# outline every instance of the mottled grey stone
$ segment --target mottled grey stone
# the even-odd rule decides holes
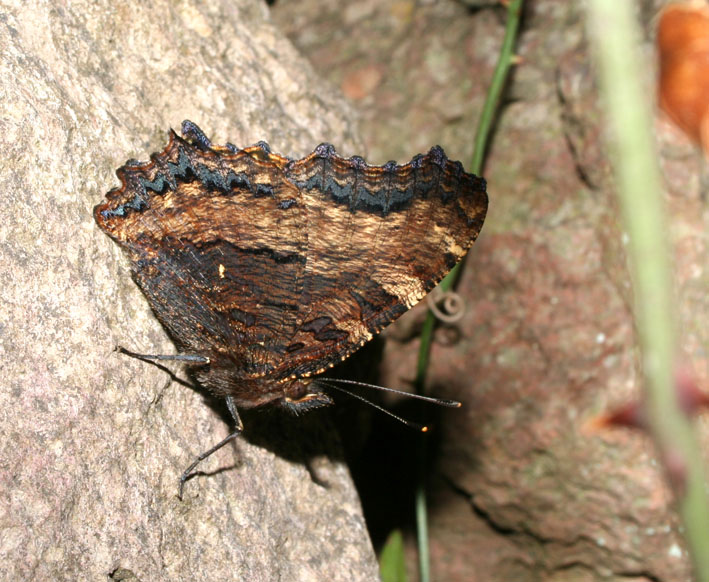
[[[183,503],[176,498],[178,477],[193,458],[229,432],[223,417],[196,392],[176,383],[164,371],[112,352],[115,343],[144,352],[169,353],[175,350],[128,275],[127,262],[116,247],[95,225],[90,211],[117,182],[113,170],[130,158],[143,159],[166,144],[166,130],[189,117],[219,143],[230,141],[241,146],[265,139],[280,153],[300,156],[327,139],[347,156],[359,149],[351,112],[272,26],[260,1],[53,2],[0,2],[0,189],[4,205],[0,225],[0,358],[3,380],[0,395],[0,558],[4,580],[75,580],[136,579],[144,581],[204,580],[295,581],[377,579],[377,568],[356,493],[325,414],[298,424],[278,416],[252,414],[245,418],[247,435],[203,463],[205,474],[188,482]]]

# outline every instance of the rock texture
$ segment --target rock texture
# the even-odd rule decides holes
[[[202,395],[173,381],[166,371],[114,354],[114,344],[154,354],[174,351],[131,279],[120,251],[95,225],[90,210],[117,181],[113,170],[130,158],[145,159],[165,144],[167,129],[190,117],[220,143],[229,141],[243,146],[265,138],[277,150],[301,156],[322,140],[332,141],[345,156],[360,150],[349,109],[313,72],[268,20],[265,5],[258,1],[109,2],[103,0],[62,3],[5,1],[0,4],[0,181],[4,208],[0,229],[0,357],[3,379],[0,394],[0,554],[3,580],[247,580],[252,581],[373,580],[378,572],[358,500],[325,413],[299,423],[276,415],[252,414],[244,417],[248,435],[203,463],[204,474],[188,482],[183,503],[176,498],[178,477],[190,461],[229,432],[218,402],[206,407]]]
[[[583,3],[560,0],[527,1],[518,52],[521,58],[508,87],[483,175],[489,180],[490,208],[486,223],[470,256],[459,291],[469,307],[459,326],[439,329],[431,360],[431,391],[462,400],[465,408],[445,414],[437,467],[431,469],[430,525],[433,579],[451,581],[687,581],[692,578],[677,518],[648,438],[625,429],[591,433],[584,430],[588,419],[639,396],[639,378],[631,308],[632,296],[613,185],[603,143],[604,123],[585,35]],[[317,67],[361,106],[363,133],[372,161],[407,157],[423,144],[440,143],[451,158],[470,159],[475,125],[503,36],[504,14],[498,7],[467,10],[452,0],[433,2],[363,0],[342,10],[323,10],[321,2],[279,2],[274,8],[275,19]],[[708,372],[706,315],[709,305],[706,191],[701,192],[699,154],[658,116],[656,130],[667,187],[666,199],[672,230],[663,234],[674,244],[683,355],[706,387]],[[375,516],[380,528],[409,525],[389,509],[407,494],[396,446],[380,436],[366,465],[378,467],[377,481],[391,483],[393,491],[363,490],[366,514]],[[387,342],[380,384],[400,386],[414,377],[417,343]],[[654,63],[652,22],[661,0],[636,2],[646,30],[644,50],[649,93]],[[704,443],[709,434],[702,418]],[[389,530],[372,534],[381,540]],[[355,478],[369,483],[367,474]]]

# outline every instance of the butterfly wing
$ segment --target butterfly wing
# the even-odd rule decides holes
[[[217,393],[230,393],[230,383],[268,377],[286,352],[283,341],[294,333],[303,278],[306,238],[302,227],[305,209],[299,193],[265,151],[202,147],[197,143],[189,143],[172,132],[169,145],[162,153],[153,155],[149,164],[123,166],[117,173],[123,186],[108,193],[107,200],[94,209],[97,224],[125,250],[130,258],[132,275],[181,352],[209,357],[213,374],[203,376],[206,387]],[[223,368],[231,369],[225,380]]]
[[[107,194],[107,200],[93,210],[97,222],[129,255],[132,275],[181,352],[209,357],[210,362],[197,377],[213,393],[235,395],[241,405],[258,405],[281,397],[280,381],[314,375],[342,360],[421,299],[459,261],[481,230],[487,207],[485,181],[463,171],[461,164],[449,161],[439,147],[405,165],[368,166],[361,158],[342,159],[326,143],[298,162],[272,154],[264,143],[242,150],[194,139],[186,140],[171,132],[169,145],[146,164],[128,164],[116,172],[123,185]]]
[[[323,143],[308,157],[293,163],[287,169],[287,176],[301,190],[307,210],[308,247],[297,328],[287,348],[288,359],[279,366],[295,376],[316,374],[344,359],[416,303],[440,281],[462,257],[475,240],[482,227],[488,203],[484,180],[464,171],[459,163],[449,161],[440,147],[434,147],[426,156],[418,156],[406,165],[369,166],[360,157],[345,159],[337,156],[331,146]]]

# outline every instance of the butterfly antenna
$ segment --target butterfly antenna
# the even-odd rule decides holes
[[[327,380],[327,382],[353,385],[398,394],[407,397],[443,406],[454,408],[458,408],[462,406],[460,402],[454,400],[431,397],[377,385],[352,380],[329,378],[321,378],[318,380]],[[353,395],[351,392],[339,388],[340,390]],[[329,384],[332,388],[336,386]]]
[[[387,415],[412,428],[420,430],[422,432],[427,432],[430,427],[403,418],[381,406],[369,400],[358,394],[336,385],[329,383],[333,380],[329,379],[329,382],[324,382],[319,378],[318,383],[329,388],[334,389],[357,399],[382,412]]]

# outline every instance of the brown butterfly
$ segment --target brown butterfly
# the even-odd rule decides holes
[[[198,382],[214,395],[224,397],[235,422],[235,432],[203,454],[182,474],[179,491],[198,463],[238,435],[243,428],[236,408],[277,403],[297,413],[333,402],[315,376],[343,360],[415,304],[464,256],[482,228],[488,203],[485,180],[465,172],[459,162],[449,161],[439,146],[403,165],[369,166],[361,157],[341,158],[330,144],[322,144],[304,159],[294,160],[273,153],[265,142],[244,149],[214,145],[193,122],[184,121],[181,136],[170,130],[168,147],[143,164],[131,161],[117,171],[121,186],[108,192],[106,200],[94,208],[94,217],[101,229],[123,248],[130,260],[132,276],[179,350],[178,356],[135,356],[158,360],[172,359],[186,362]],[[455,405],[459,403],[434,399],[438,403]]]

